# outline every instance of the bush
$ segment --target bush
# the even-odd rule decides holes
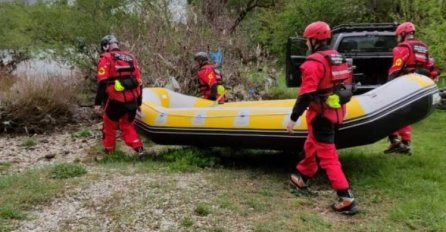
[[[64,179],[81,176],[87,173],[87,171],[84,166],[83,166],[79,164],[58,164],[53,167],[50,172],[50,177],[56,179]]]
[[[74,78],[70,77],[52,76],[35,76],[33,77],[16,77],[16,81],[6,92],[0,92],[0,130],[11,132],[25,131],[29,133],[39,133],[71,121],[72,112],[72,108],[76,102],[76,98],[78,87]]]

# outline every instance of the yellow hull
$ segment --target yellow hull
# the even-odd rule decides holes
[[[154,141],[163,144],[176,144],[206,146],[226,146],[251,148],[284,149],[300,149],[307,134],[305,116],[300,117],[295,126],[295,134],[289,135],[285,130],[295,99],[285,100],[236,102],[219,105],[212,101],[202,99],[184,95],[162,88],[146,88],[143,92],[143,101],[142,110],[137,119],[137,125],[143,131]],[[347,113],[345,119],[336,136],[336,144],[340,147],[348,147],[372,143],[384,137],[402,126],[411,124],[424,118],[433,110],[438,94],[438,87],[428,78],[414,73],[397,79],[363,95],[354,96],[347,106]]]

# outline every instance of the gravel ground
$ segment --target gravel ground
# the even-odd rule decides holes
[[[93,135],[83,138],[76,136],[77,131],[73,130],[55,132],[51,134],[46,134],[29,136],[19,135],[21,136],[1,135],[0,138],[0,163],[10,163],[12,166],[9,171],[19,172],[27,168],[63,162],[72,162],[81,159],[86,156],[88,149],[97,144],[99,140],[100,132],[98,128],[101,125],[97,124],[89,127],[89,128]],[[32,146],[24,144],[33,140],[36,144]]]
[[[35,206],[28,214],[28,218],[20,223],[16,231],[210,231],[222,228],[226,231],[248,231],[247,222],[239,221],[213,203],[216,189],[209,184],[206,172],[191,173],[139,172],[133,167],[129,167],[126,171],[112,169],[91,163],[87,166],[88,172],[84,184],[68,189],[48,203]],[[99,124],[88,127],[93,134],[87,138],[79,138],[77,130],[58,132],[47,135],[35,135],[30,138],[37,143],[32,146],[24,145],[30,136],[0,136],[0,163],[10,163],[12,166],[1,174],[6,175],[28,169],[57,163],[84,160],[92,147],[97,145],[100,140]],[[210,207],[210,215],[199,215],[193,211],[201,204],[205,204]],[[152,146],[150,150],[161,150],[164,146]],[[191,221],[193,225],[186,225],[184,221]]]
[[[88,186],[78,188],[68,191],[58,198],[53,200],[49,205],[39,206],[30,212],[30,220],[24,221],[16,231],[209,231],[217,227],[224,227],[226,231],[247,231],[246,223],[236,221],[232,218],[222,217],[218,215],[197,215],[193,212],[198,204],[207,203],[211,189],[206,187],[208,184],[203,175],[199,173],[161,175],[154,173],[124,175],[119,173],[103,173],[95,173],[101,176],[95,182]],[[182,225],[184,218],[188,218],[193,221],[193,227],[189,228]],[[210,206],[212,211],[216,206]]]

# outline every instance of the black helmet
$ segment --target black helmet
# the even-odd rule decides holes
[[[202,61],[200,62],[208,61],[209,59],[208,54],[205,52],[199,52],[194,55],[194,60],[197,61]]]
[[[108,35],[104,36],[101,40],[101,49],[105,46],[106,46],[112,43],[118,43],[118,42],[117,38],[113,35]]]

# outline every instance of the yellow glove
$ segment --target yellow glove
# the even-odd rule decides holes
[[[121,92],[119,91],[124,91],[125,89],[122,85],[120,81],[119,80],[115,80],[114,88],[115,90]]]
[[[223,85],[218,85],[217,88],[217,94],[219,95],[223,95],[225,93],[225,89]]]
[[[340,100],[339,96],[335,94],[331,94],[333,95],[328,96],[326,102],[327,105],[331,108],[335,109],[339,109],[341,107]]]

